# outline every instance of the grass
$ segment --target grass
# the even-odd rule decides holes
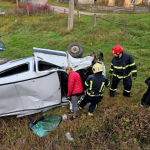
[[[10,2],[6,1],[0,1],[0,8],[7,9],[11,9],[15,7],[16,5],[16,4],[11,2],[10,0]]]
[[[48,0],[47,4],[48,3],[52,5],[63,7],[69,8],[69,3],[57,3],[57,0]]]
[[[98,106],[94,113],[94,118],[87,117],[87,110],[79,111],[78,119],[73,122],[70,122],[66,120],[62,122],[60,126],[53,132],[42,138],[38,137],[31,132],[27,125],[37,117],[41,116],[41,113],[20,118],[13,116],[0,118],[0,149],[35,149],[39,150],[52,149],[96,149],[94,150],[103,149],[101,150],[109,149],[114,150],[118,149],[123,150],[134,149],[132,150],[143,149],[150,149],[150,114],[148,109],[140,108],[138,105],[147,87],[144,83],[145,79],[150,76],[150,69],[149,64],[150,50],[149,46],[150,40],[150,19],[149,14],[126,14],[102,16],[102,17],[112,21],[124,23],[125,22],[130,25],[126,29],[126,33],[123,37],[123,26],[107,22],[99,19],[97,27],[93,27],[93,17],[81,16],[79,23],[74,17],[74,29],[70,31],[67,30],[67,15],[54,15],[42,14],[44,15],[24,16],[15,15],[17,16],[0,17],[0,33],[2,36],[1,40],[5,43],[6,50],[0,53],[1,58],[5,57],[11,60],[26,57],[33,55],[33,47],[39,47],[49,49],[53,49],[65,51],[68,45],[73,42],[78,42],[82,44],[84,48],[84,56],[93,51],[99,52],[96,49],[101,49],[104,54],[104,62],[108,73],[112,57],[111,50],[114,45],[121,45],[124,49],[124,51],[132,55],[137,66],[138,72],[138,78],[133,83],[132,92],[133,98],[126,98],[122,96],[122,82],[120,82],[115,98],[109,98],[109,90],[107,87],[104,92],[104,97],[102,101]],[[67,107],[60,107],[48,111],[47,114],[64,114],[68,112]],[[69,142],[64,135],[69,131],[74,139],[74,142]]]

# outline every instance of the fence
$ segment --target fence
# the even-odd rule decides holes
[[[124,23],[120,23],[108,20],[109,19],[105,19],[99,16],[96,16],[96,14],[94,14],[94,26],[95,28],[97,25],[97,19],[102,19],[100,20],[108,21],[108,22],[120,25],[124,26],[123,27],[123,35],[125,35],[126,27],[126,26],[130,26],[128,24]],[[77,21],[79,21],[81,15],[78,10],[77,12]],[[89,17],[93,17],[93,16],[90,15],[91,16]],[[84,15],[86,14],[81,14],[83,15]],[[90,16],[88,15],[86,15],[86,16]]]
[[[91,11],[94,10],[92,11],[102,10],[114,12],[124,12],[139,13],[143,13],[150,12],[150,5],[134,5],[134,7],[114,7],[100,6],[94,7],[90,6],[92,7],[88,9]]]
[[[68,13],[67,9],[57,9],[53,7],[50,7],[46,9],[41,9],[43,10],[39,9],[34,8],[36,9],[32,8],[34,9],[31,8],[30,10],[27,6],[26,8],[11,9],[4,10],[6,11],[4,13],[7,15],[5,16],[16,15],[23,15],[27,14],[29,17],[29,15],[38,14],[45,14],[43,13],[48,14],[55,14],[60,13],[67,14]]]

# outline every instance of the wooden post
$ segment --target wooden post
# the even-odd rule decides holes
[[[135,12],[135,4],[133,7],[133,12]]]
[[[66,9],[64,9],[64,15],[66,13]]]
[[[18,8],[18,0],[16,0],[17,10]]]
[[[53,6],[53,10],[52,14],[54,15],[55,11],[54,13],[54,8]]]
[[[28,17],[30,14],[30,12],[28,7],[27,6],[27,11]]]
[[[124,23],[124,28],[123,35],[125,35],[126,25],[126,23]]]
[[[96,2],[97,6],[99,4],[99,0],[97,0]]]
[[[74,12],[74,0],[69,0],[69,6],[68,19],[68,30],[72,30],[73,28]]]
[[[97,21],[96,14],[94,14],[94,27],[97,26]]]
[[[79,21],[80,17],[79,11],[77,11],[77,21]]]

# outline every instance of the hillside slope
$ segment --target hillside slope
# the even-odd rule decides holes
[[[141,98],[147,87],[144,82],[146,78],[150,76],[150,49],[149,45],[150,41],[150,19],[149,14],[123,14],[112,16],[113,15],[102,16],[105,18],[117,22],[126,23],[130,25],[126,30],[125,36],[123,36],[123,26],[110,23],[99,19],[97,27],[93,27],[93,17],[81,16],[80,21],[76,21],[76,15],[74,19],[74,28],[71,32],[67,30],[67,21],[68,19],[66,15],[56,15],[42,14],[44,15],[26,16],[12,16],[0,18],[0,32],[2,36],[1,40],[5,43],[6,50],[0,53],[1,58],[5,57],[11,60],[26,57],[33,55],[33,47],[37,47],[60,50],[66,51],[68,45],[73,42],[78,42],[82,44],[84,48],[84,56],[92,51],[96,51],[100,48],[104,53],[104,62],[108,73],[112,57],[111,50],[113,46],[119,44],[124,48],[124,51],[132,55],[137,66],[138,74],[138,78],[133,82],[132,93],[133,97],[129,98],[123,97],[122,92],[123,89],[121,81],[118,87],[115,98],[109,98],[109,88],[106,88],[104,94],[104,98],[94,113],[94,118],[87,117],[87,110],[79,111],[78,117],[74,122],[70,122],[67,120],[63,121],[55,131],[42,138],[37,137],[28,127],[28,124],[36,118],[42,115],[40,114],[31,115],[21,118],[17,118],[14,116],[0,118],[0,149],[35,149],[39,150],[52,149],[104,149],[114,150],[118,149],[122,150],[129,149],[135,150],[146,149],[150,149],[150,110],[139,107]],[[68,112],[67,106],[50,110],[45,113],[52,114],[64,114]],[[74,142],[69,142],[65,136],[65,135],[69,131],[74,139]]]

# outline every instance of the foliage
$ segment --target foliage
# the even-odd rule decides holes
[[[31,5],[30,9],[35,10],[46,10],[50,9],[50,5],[47,3],[42,5],[38,6],[40,5],[35,6]],[[19,8],[27,8],[28,5],[24,4],[25,3],[20,3],[19,6]]]
[[[98,106],[94,113],[94,118],[87,117],[87,110],[79,111],[78,117],[74,122],[70,122],[67,120],[63,121],[59,127],[53,132],[42,138],[38,137],[31,132],[28,127],[28,124],[36,118],[41,116],[41,114],[32,115],[21,118],[17,118],[14,116],[0,118],[0,148],[3,149],[50,149],[97,149],[125,150],[150,149],[150,116],[149,109],[139,107],[140,100],[147,87],[144,83],[145,79],[150,75],[149,59],[150,55],[150,50],[149,45],[150,41],[149,37],[150,33],[150,19],[149,14],[134,14],[106,15],[102,17],[113,21],[123,23],[125,22],[131,26],[127,26],[125,36],[123,36],[123,26],[115,24],[98,19],[98,25],[93,28],[93,17],[90,17],[81,15],[79,23],[74,17],[74,29],[70,31],[67,30],[67,22],[68,20],[67,15],[61,14],[54,15],[50,14],[42,14],[44,15],[19,16],[0,17],[0,32],[2,36],[1,40],[5,43],[6,50],[0,53],[0,57],[8,58],[11,60],[26,57],[33,55],[32,47],[39,47],[47,49],[53,49],[66,51],[68,45],[73,42],[78,42],[82,44],[84,48],[84,56],[93,51],[98,53],[97,49],[101,49],[104,53],[104,62],[108,73],[112,57],[111,50],[113,46],[118,44],[123,46],[125,52],[130,53],[134,59],[138,69],[138,78],[133,83],[132,92],[133,98],[125,98],[122,94],[122,81],[119,85],[114,99],[109,97],[109,89],[105,89],[104,93],[104,97],[102,101]],[[51,109],[45,113],[52,114],[64,114],[68,112],[67,107]],[[65,135],[69,131],[74,139],[74,142],[69,142],[65,136]]]

